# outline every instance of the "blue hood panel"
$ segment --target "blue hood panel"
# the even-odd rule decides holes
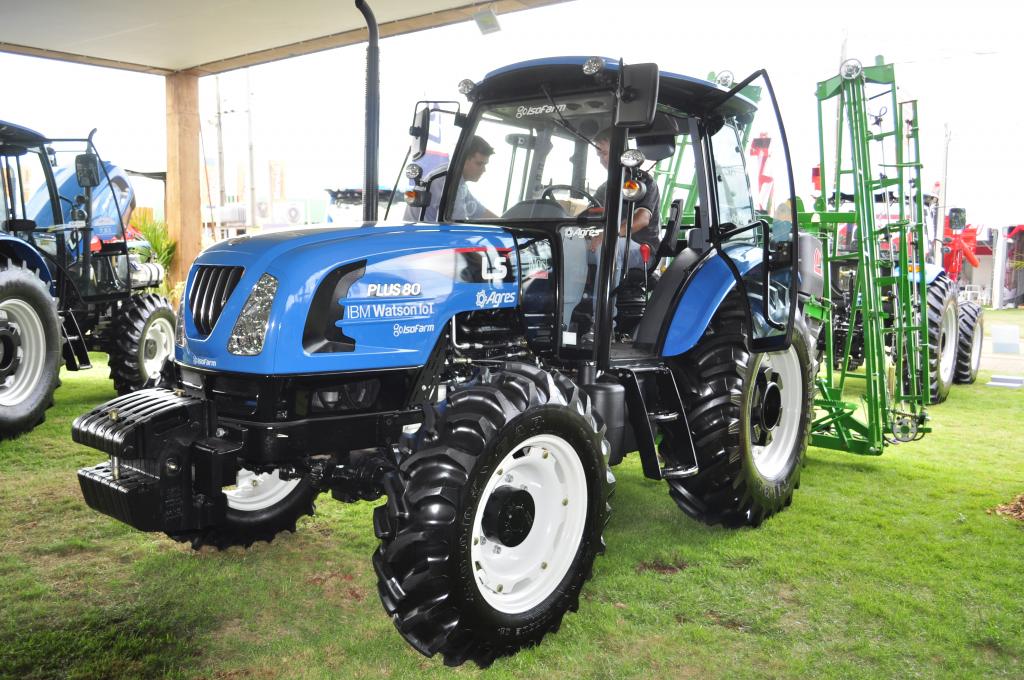
[[[183,308],[188,346],[176,349],[176,359],[189,366],[267,375],[338,372],[424,365],[446,323],[458,312],[516,306],[518,302],[518,268],[513,237],[500,227],[407,225],[287,231],[225,241],[201,253],[189,274],[186,291],[192,290],[197,267],[206,265],[241,266],[245,270],[208,338],[200,338],[185,296]],[[227,352],[228,339],[253,286],[265,272],[279,281],[262,354],[255,356],[237,356]],[[316,292],[331,273],[346,265],[353,273],[345,279],[350,283],[336,300],[330,290],[318,300],[314,319],[307,323]],[[309,328],[319,332],[325,327],[336,326],[342,337],[351,341],[347,347],[325,351],[322,343],[309,342]]]

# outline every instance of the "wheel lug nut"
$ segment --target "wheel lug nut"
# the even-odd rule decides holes
[[[564,498],[562,501],[562,505],[565,506],[567,506],[569,502],[569,500],[568,498]]]
[[[499,468],[496,472],[496,475],[499,476],[503,474],[503,468]]]
[[[541,569],[543,570],[547,569],[548,565],[546,562],[542,562],[541,565]]]
[[[548,451],[545,450],[542,455],[543,460],[544,459],[547,459],[549,455]]]
[[[498,584],[496,588],[496,591],[500,593],[503,591],[503,586],[502,584]]]
[[[479,543],[479,538],[477,537],[476,536],[473,540],[473,545],[478,545]]]

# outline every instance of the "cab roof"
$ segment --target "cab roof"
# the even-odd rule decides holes
[[[8,145],[22,147],[41,146],[50,140],[39,133],[27,128],[11,123],[0,121],[0,145],[6,146]]]
[[[613,86],[620,68],[619,61],[602,56],[604,70],[596,76],[589,76],[583,73],[582,66],[591,57],[579,56],[565,56],[531,60],[505,66],[488,73],[472,92],[474,98],[509,98],[540,95],[539,85],[543,83],[550,86],[553,95],[563,92],[582,90],[601,85]],[[668,105],[685,112],[700,114],[717,106],[729,90],[706,80],[660,70],[659,85],[659,103]],[[720,111],[727,116],[756,111],[756,104],[738,94]]]

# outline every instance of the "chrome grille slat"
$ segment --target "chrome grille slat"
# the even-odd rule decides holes
[[[244,271],[241,266],[199,265],[193,278],[193,283],[188,295],[190,309],[195,326],[201,337],[206,337],[211,333],[234,289],[240,280]]]

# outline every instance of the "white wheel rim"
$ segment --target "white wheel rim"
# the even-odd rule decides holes
[[[971,353],[971,366],[973,371],[979,370],[983,341],[983,328],[980,317],[973,330]]]
[[[543,602],[559,585],[574,561],[585,529],[588,507],[587,481],[582,463],[574,448],[565,440],[550,433],[529,438],[511,450],[498,465],[482,493],[474,518],[470,557],[476,578],[478,590],[489,605],[500,612],[514,614],[528,611]],[[532,526],[524,540],[513,547],[505,546],[499,539],[486,537],[483,526],[484,511],[495,492],[504,486],[527,491],[533,499],[535,511]]]
[[[778,423],[772,431],[772,440],[763,445],[754,444],[751,440],[751,451],[753,463],[759,474],[768,479],[776,479],[784,472],[791,459],[801,428],[804,397],[804,380],[799,355],[793,346],[784,351],[757,355],[753,367],[753,375],[765,368],[769,368],[780,376],[781,398],[781,409]],[[745,426],[748,438],[752,438],[752,404],[748,403],[746,410],[746,421]]]
[[[20,345],[16,355],[19,361],[17,369],[0,386],[0,406],[11,407],[21,404],[38,385],[42,377],[45,365],[46,351],[45,333],[42,321],[34,308],[27,301],[17,298],[10,298],[0,302],[0,318],[5,318],[10,325],[17,329]]]
[[[944,310],[939,341],[939,348],[940,356],[939,367],[940,377],[943,383],[951,382],[955,368],[956,350],[956,340],[958,324],[956,305],[950,305]]]
[[[277,470],[269,473],[255,473],[244,468],[238,471],[236,478],[236,483],[234,487],[226,487],[222,490],[227,498],[228,507],[243,512],[254,512],[268,508],[284,500],[296,487],[300,483],[301,479],[282,480]]]
[[[144,374],[143,379],[160,372],[166,358],[173,353],[173,344],[174,330],[170,321],[164,318],[156,318],[148,327],[140,345],[140,350]]]

